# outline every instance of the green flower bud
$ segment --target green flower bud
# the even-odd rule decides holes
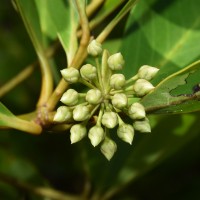
[[[138,76],[140,79],[144,79],[149,81],[150,80],[156,75],[159,70],[158,68],[149,66],[147,65],[143,65],[143,66],[139,68],[138,72]]]
[[[80,70],[80,73],[83,79],[84,78],[85,80],[89,80],[90,81],[96,78],[97,76],[97,71],[96,67],[95,67],[90,64],[85,64],[87,65],[83,65]]]
[[[85,137],[87,133],[87,131],[86,127],[82,124],[76,124],[71,127],[70,132],[71,133],[70,136],[71,144],[75,143],[79,141]]]
[[[86,101],[91,104],[99,104],[101,102],[102,98],[102,94],[100,90],[96,89],[91,89],[87,92],[86,97]]]
[[[134,129],[138,131],[143,133],[147,133],[151,132],[151,129],[148,118],[144,118],[146,119],[139,121],[135,121],[133,124]]]
[[[69,108],[65,106],[60,106],[57,110],[57,111],[54,117],[53,121],[58,122],[64,122],[69,120],[72,119],[72,113],[70,109],[71,108]]]
[[[102,121],[101,121],[104,126],[111,129],[112,128],[114,128],[118,123],[118,118],[116,113],[114,112],[105,112],[102,117]]]
[[[94,147],[96,146],[104,139],[105,135],[104,129],[100,126],[96,125],[97,126],[93,126],[89,131],[88,136],[91,142],[91,143]]]
[[[73,119],[76,121],[84,121],[88,119],[90,115],[90,111],[88,107],[83,105],[78,105],[74,108],[73,113]]]
[[[117,53],[115,54],[114,54],[109,57],[107,63],[108,61],[108,65],[111,70],[120,70],[122,69],[125,62],[121,53]]]
[[[95,57],[101,54],[102,50],[102,45],[98,42],[96,40],[92,40],[88,46],[87,50],[89,55],[91,55]]]
[[[134,131],[133,126],[132,126],[128,124],[123,124],[119,126],[117,130],[117,134],[119,138],[123,140],[123,141],[128,143],[131,144],[132,144],[132,143],[134,136]]]
[[[110,84],[111,88],[113,88],[117,90],[121,89],[125,84],[126,80],[125,81],[125,76],[122,74],[113,74],[110,79]]]
[[[72,67],[68,68],[61,70],[61,73],[64,79],[69,83],[74,83],[78,82],[80,76],[79,72],[76,68]]]
[[[77,91],[73,89],[69,89],[62,95],[64,96],[62,96],[60,101],[65,104],[69,106],[72,106],[77,104],[78,102],[79,95]]]
[[[114,95],[112,99],[112,102],[113,106],[119,109],[121,109],[127,106],[128,102],[127,96],[123,93],[118,93]]]
[[[101,146],[101,151],[104,156],[109,160],[112,158],[117,149],[117,147],[116,143],[112,140],[110,138],[106,137],[104,140],[102,145]]]
[[[152,91],[155,87],[149,82],[147,80],[143,79],[139,79],[134,83],[133,88],[137,96],[141,96],[140,97],[145,95]]]
[[[144,119],[146,115],[144,106],[141,104],[137,102],[135,103],[134,103],[129,107],[128,112],[129,117],[135,120],[142,119]]]

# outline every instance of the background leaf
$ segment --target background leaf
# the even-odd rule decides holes
[[[20,175],[26,165],[29,172],[33,172],[34,177],[34,169],[39,172],[39,176],[45,178],[54,188],[72,193],[80,194],[86,186],[91,185],[92,190],[90,196],[102,199],[146,199],[153,200],[158,199],[167,200],[186,199],[199,200],[200,179],[199,166],[200,161],[199,154],[199,118],[198,114],[169,115],[165,116],[159,115],[150,117],[152,128],[152,133],[147,135],[136,133],[132,146],[125,144],[117,138],[115,128],[111,133],[112,137],[117,140],[118,150],[112,160],[108,162],[100,152],[98,147],[93,148],[87,138],[77,144],[71,145],[68,131],[61,134],[47,130],[37,137],[14,130],[8,131],[1,131],[0,138],[0,159],[1,157],[0,170],[10,173],[10,168],[17,165],[12,172],[12,175],[24,179]],[[126,60],[125,72],[127,77],[132,76],[142,64],[148,64],[159,66],[160,60],[165,62],[153,83],[157,84],[169,75],[183,68],[199,58],[199,31],[198,22],[192,26],[194,21],[198,19],[198,2],[182,0],[167,1],[157,0],[145,0],[139,2],[136,8],[132,10],[126,26],[126,31],[123,39],[118,37],[127,20],[122,21],[111,34],[105,45],[113,53],[118,51],[119,44],[122,44],[121,50]],[[0,30],[0,55],[1,83],[9,78],[8,74],[15,75],[17,65],[24,65],[34,59],[35,55],[30,46],[29,40],[24,35],[25,31],[16,17],[10,10],[5,13],[4,9],[9,1],[4,0],[0,14],[3,24]],[[25,82],[20,88],[31,85],[22,95],[16,90],[10,96],[9,101],[5,98],[3,102],[15,113],[20,113],[26,102],[26,111],[35,110],[34,102],[29,106],[30,100],[36,101],[37,92],[33,93],[35,87],[39,82],[39,74],[35,72],[33,77]],[[43,27],[40,17],[44,16],[47,8],[43,6],[44,14],[40,16],[40,11],[34,12],[39,16],[35,18],[41,26],[42,37],[47,37],[47,41],[54,39],[56,35],[54,28],[50,34],[50,28],[55,22],[50,23]],[[7,199],[25,199],[24,195],[20,197],[18,191],[1,182],[0,197]],[[180,95],[182,89],[190,94],[193,85],[198,78],[198,73],[194,77],[190,71],[189,80],[190,88],[187,84],[177,85],[173,90],[169,91],[171,95]],[[59,61],[65,57],[59,50]],[[31,199],[42,199],[37,197],[27,196]],[[105,24],[109,24],[109,19],[105,18]],[[36,4],[36,10],[39,9]],[[40,185],[40,181],[36,182]]]
[[[166,114],[173,113],[177,114],[190,112],[199,111],[200,109],[199,94],[200,89],[199,85],[200,81],[199,79],[200,69],[200,61],[198,61],[181,70],[175,73],[165,79],[159,84],[157,86],[153,92],[145,96],[141,101],[147,111],[155,110],[155,113],[161,113]]]
[[[41,27],[39,22],[39,18],[37,9],[34,1],[26,0],[15,0],[17,7],[18,8],[23,20],[29,35],[35,48],[38,53],[44,51],[46,44],[44,35],[42,34]]]
[[[71,63],[71,61],[76,51],[77,47],[77,38],[76,33],[78,25],[78,15],[75,4],[72,0],[66,1],[60,0],[56,1],[52,0],[46,0],[42,1],[38,0],[35,0],[39,14],[39,18],[43,33],[48,36],[52,39],[58,38],[62,45],[66,53],[68,61],[68,63]]]
[[[160,67],[161,69],[153,81],[153,84],[157,84],[162,80],[172,74],[187,66],[192,62],[199,59],[200,51],[198,44],[200,38],[198,6],[194,0],[189,2],[184,0],[171,0],[166,2],[159,0],[145,0],[138,3],[129,16],[124,36],[122,40],[122,45],[120,49],[126,61],[125,67],[123,70],[127,78],[133,76],[141,66],[145,64]],[[182,147],[198,138],[199,131],[198,126],[198,117],[191,115],[185,115],[181,116],[166,116],[163,118],[160,116],[155,118],[154,124],[151,135],[137,135],[132,147],[118,143],[118,149],[117,153],[110,163],[106,163],[97,156],[95,151],[96,159],[93,154],[91,161],[91,168],[93,180],[100,189],[101,192],[108,191],[104,197],[109,199],[112,195],[116,193],[113,199],[118,199],[118,193],[129,184],[137,181],[148,172],[151,174],[151,171],[171,156],[175,157],[177,151],[181,151]],[[190,73],[190,83],[185,84],[184,92],[191,92],[193,86],[198,82],[197,75],[199,72],[197,69],[193,77]],[[178,83],[176,78],[173,92],[176,95],[182,94],[178,90]],[[98,171],[103,171],[101,178],[95,173]],[[154,193],[161,187],[155,183],[156,187]],[[132,187],[128,192],[132,194],[134,190]],[[156,99],[152,97],[152,102],[156,103]],[[141,189],[144,193],[145,190],[141,185]],[[130,195],[132,200],[134,197]],[[161,198],[165,198],[163,194]],[[170,199],[174,199],[172,195]],[[113,130],[113,135],[116,133]],[[151,124],[153,119],[151,118]]]
[[[188,65],[199,58],[200,46],[197,45],[200,38],[200,18],[198,12],[199,3],[194,0],[189,1],[185,0],[170,0],[165,2],[158,0],[145,0],[139,2],[136,8],[132,10],[127,25],[121,49],[126,61],[126,66],[124,69],[124,73],[128,76],[130,76],[136,72],[140,66],[146,64],[159,67],[161,69],[157,77],[153,82],[157,83],[165,77],[182,68]]]

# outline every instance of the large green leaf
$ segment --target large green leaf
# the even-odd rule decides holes
[[[35,48],[37,52],[38,53],[42,53],[44,50],[46,45],[45,44],[45,39],[43,33],[42,35],[41,27],[39,21],[39,17],[37,9],[34,1],[26,0],[15,0],[16,4],[17,7],[21,15],[27,30],[30,37]]]
[[[6,199],[8,200],[13,199],[17,199],[21,196],[22,197],[27,195],[23,194],[20,187],[21,185],[30,186],[29,184],[33,185],[37,183],[38,184],[43,185],[47,184],[47,180],[43,178],[39,172],[36,168],[33,162],[26,158],[16,153],[16,151],[12,150],[14,144],[11,149],[9,145],[1,145],[0,150],[0,188],[1,199]],[[32,196],[32,194],[28,194],[28,196]]]
[[[199,132],[198,128],[199,120],[198,116],[190,114],[180,116],[176,115],[170,116],[166,116],[162,118],[154,117],[153,116],[150,118],[151,124],[154,120],[159,123],[152,129],[152,133],[148,135],[142,135],[136,132],[135,139],[132,145],[130,146],[118,140],[117,141],[118,149],[116,153],[109,163],[103,156],[98,153],[99,149],[92,153],[92,148],[90,148],[90,155],[95,157],[90,157],[89,164],[91,166],[91,170],[93,179],[92,180],[96,185],[99,190],[97,190],[100,194],[104,193],[105,197],[116,195],[118,193],[130,183],[135,181],[160,164],[166,159],[173,155],[185,145],[190,142],[198,136]],[[111,132],[113,138],[116,134],[115,131]],[[99,171],[101,171],[101,176],[99,176]]]
[[[182,113],[198,111],[200,110],[200,87],[199,85],[200,81],[199,77],[200,73],[200,61],[198,61],[185,68],[175,73],[165,79],[159,84],[157,86],[154,91],[143,98],[142,102],[145,107],[146,111],[152,111],[158,113],[174,113],[178,114]]]
[[[168,1],[156,0],[145,0],[138,2],[137,6],[132,11],[129,17],[124,37],[122,43],[121,50],[126,62],[126,66],[123,70],[127,77],[130,77],[137,72],[139,67],[146,64],[162,68],[153,83],[158,83],[166,77],[178,71],[198,59],[200,50],[200,46],[197,45],[200,38],[200,21],[198,7],[200,2],[183,0],[172,0]],[[168,116],[163,118],[159,117],[155,118],[154,127],[151,135],[136,136],[136,142],[134,140],[132,150],[129,146],[118,143],[118,150],[110,163],[106,163],[97,156],[95,151],[96,157],[90,160],[92,175],[94,181],[103,191],[108,190],[104,199],[109,199],[108,197],[118,192],[129,183],[136,180],[155,167],[167,158],[174,154],[186,144],[197,136],[199,132],[198,129],[199,118],[193,115],[184,115],[182,116]],[[186,69],[175,74],[169,79],[171,89],[168,91],[169,95],[175,98],[183,98],[185,94],[192,94],[194,86],[199,83],[198,78],[200,64],[196,63]],[[102,176],[98,177],[98,171],[102,171]],[[144,104],[147,102],[144,97]],[[113,135],[117,134],[113,130]],[[184,93],[181,92],[184,87]],[[157,99],[154,98],[155,104]],[[172,77],[174,81],[172,84]]]
[[[200,54],[200,47],[198,44],[200,37],[200,20],[199,11],[200,1],[190,0],[192,1],[184,0],[171,0],[167,1],[157,0],[144,0],[139,2],[136,8],[131,12],[126,29],[121,50],[122,51],[126,61],[126,66],[124,69],[124,73],[128,76],[130,76],[137,71],[140,66],[146,64],[159,67],[161,70],[153,83],[157,83],[165,77],[174,72],[188,65],[198,59]]]
[[[112,184],[111,189],[106,195],[111,196],[116,193],[123,189],[128,184],[133,181],[135,181],[142,176],[157,166],[166,159],[174,154],[179,150],[186,144],[194,139],[198,136],[199,132],[198,127],[199,121],[199,117],[192,115],[184,115],[183,117],[175,115],[175,116],[165,117],[162,119],[160,119],[158,125],[154,128],[151,136],[149,135],[143,136],[143,139],[131,147],[133,148],[132,152],[126,149],[121,150],[121,155],[117,155],[115,159],[113,165],[116,165],[112,169],[115,174],[110,177],[108,176],[106,180],[107,187]]]
[[[68,61],[68,63],[70,63],[77,49],[77,38],[76,34],[78,23],[78,14],[75,6],[73,1],[72,0],[68,1],[60,0],[54,1],[56,0],[46,0],[42,1],[38,0],[35,0],[35,1],[39,15],[39,18],[43,34],[53,39],[55,39],[57,36],[60,41],[66,53]]]
[[[49,45],[48,41],[44,34],[42,34],[39,18],[38,12],[34,1],[28,0],[15,0],[16,6],[22,18],[28,33],[30,37],[36,51],[39,61],[42,74],[42,81],[40,95],[37,106],[40,106],[46,102],[51,94],[53,89],[53,79],[51,67],[51,64],[46,54],[46,50]]]

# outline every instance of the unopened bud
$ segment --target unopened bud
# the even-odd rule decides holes
[[[88,54],[89,54],[95,57],[101,54],[102,50],[102,46],[101,43],[97,42],[96,40],[92,40],[88,46],[88,49],[87,47]]]
[[[116,113],[114,112],[105,112],[102,117],[102,123],[105,127],[110,128],[110,129],[115,127],[118,123],[118,118]]]
[[[60,101],[66,105],[71,106],[76,105],[78,102],[79,95],[77,91],[73,89],[68,89],[62,96]]]
[[[84,121],[88,119],[90,115],[90,111],[88,107],[83,105],[78,105],[74,108],[73,113],[73,119],[76,121]]]
[[[107,63],[108,61],[108,65],[111,70],[121,70],[123,67],[125,62],[121,53],[116,53],[114,54],[109,57]]]
[[[78,82],[80,76],[79,72],[76,68],[72,67],[71,67],[61,70],[61,73],[64,79],[69,83],[74,83]]]
[[[156,75],[159,70],[158,68],[149,66],[147,65],[143,65],[143,66],[139,68],[138,72],[138,76],[140,79],[144,79],[149,81],[150,80]]]
[[[122,74],[113,74],[110,79],[110,84],[111,88],[113,88],[117,90],[122,88],[125,84],[126,80],[125,81],[125,76]]]
[[[102,145],[101,146],[101,151],[104,156],[109,160],[112,158],[117,149],[117,147],[116,143],[112,140],[110,138],[106,137],[104,140]]]
[[[87,65],[83,65],[80,70],[80,73],[83,79],[84,78],[85,80],[89,80],[90,81],[97,77],[97,71],[96,67],[95,67],[90,64],[85,64]]]
[[[91,142],[91,143],[94,147],[96,146],[104,139],[105,135],[104,129],[100,126],[96,126],[98,125],[94,126],[89,130],[88,136]]]
[[[96,89],[91,89],[87,92],[86,97],[86,101],[91,104],[99,104],[101,102],[102,98],[102,94],[100,90]]]
[[[123,141],[128,143],[131,144],[132,144],[132,143],[134,136],[134,131],[133,126],[132,126],[128,124],[123,124],[119,126],[117,130],[117,134],[119,138],[123,140]]]
[[[135,103],[134,103],[129,107],[128,112],[129,117],[135,120],[140,119],[146,118],[145,117],[146,115],[144,106],[141,104],[137,102]]]
[[[66,106],[60,106],[57,110],[57,111],[54,117],[53,121],[58,122],[64,122],[70,120],[68,119],[72,119],[72,113],[70,109],[71,108],[69,108]]]
[[[70,132],[71,133],[70,136],[71,144],[75,143],[79,141],[85,137],[87,133],[87,131],[86,127],[82,124],[76,124],[71,127]]]
[[[151,131],[151,129],[148,118],[143,119],[145,120],[135,121],[133,124],[134,129],[140,132],[145,133],[150,133]]]
[[[145,95],[152,91],[155,87],[149,82],[147,80],[143,79],[139,79],[134,83],[133,88],[137,96],[141,96],[140,97]]]
[[[119,109],[121,109],[127,106],[128,102],[127,96],[123,93],[118,93],[114,95],[112,99],[112,102],[113,106]]]

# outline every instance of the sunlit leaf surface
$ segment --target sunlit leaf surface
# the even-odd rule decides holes
[[[199,86],[200,81],[199,76],[200,78],[200,61],[198,61],[170,76],[165,79],[159,84],[157,86],[154,91],[143,98],[142,102],[145,107],[147,111],[155,110],[156,113],[173,113],[177,114],[189,112],[200,111],[200,84]]]

